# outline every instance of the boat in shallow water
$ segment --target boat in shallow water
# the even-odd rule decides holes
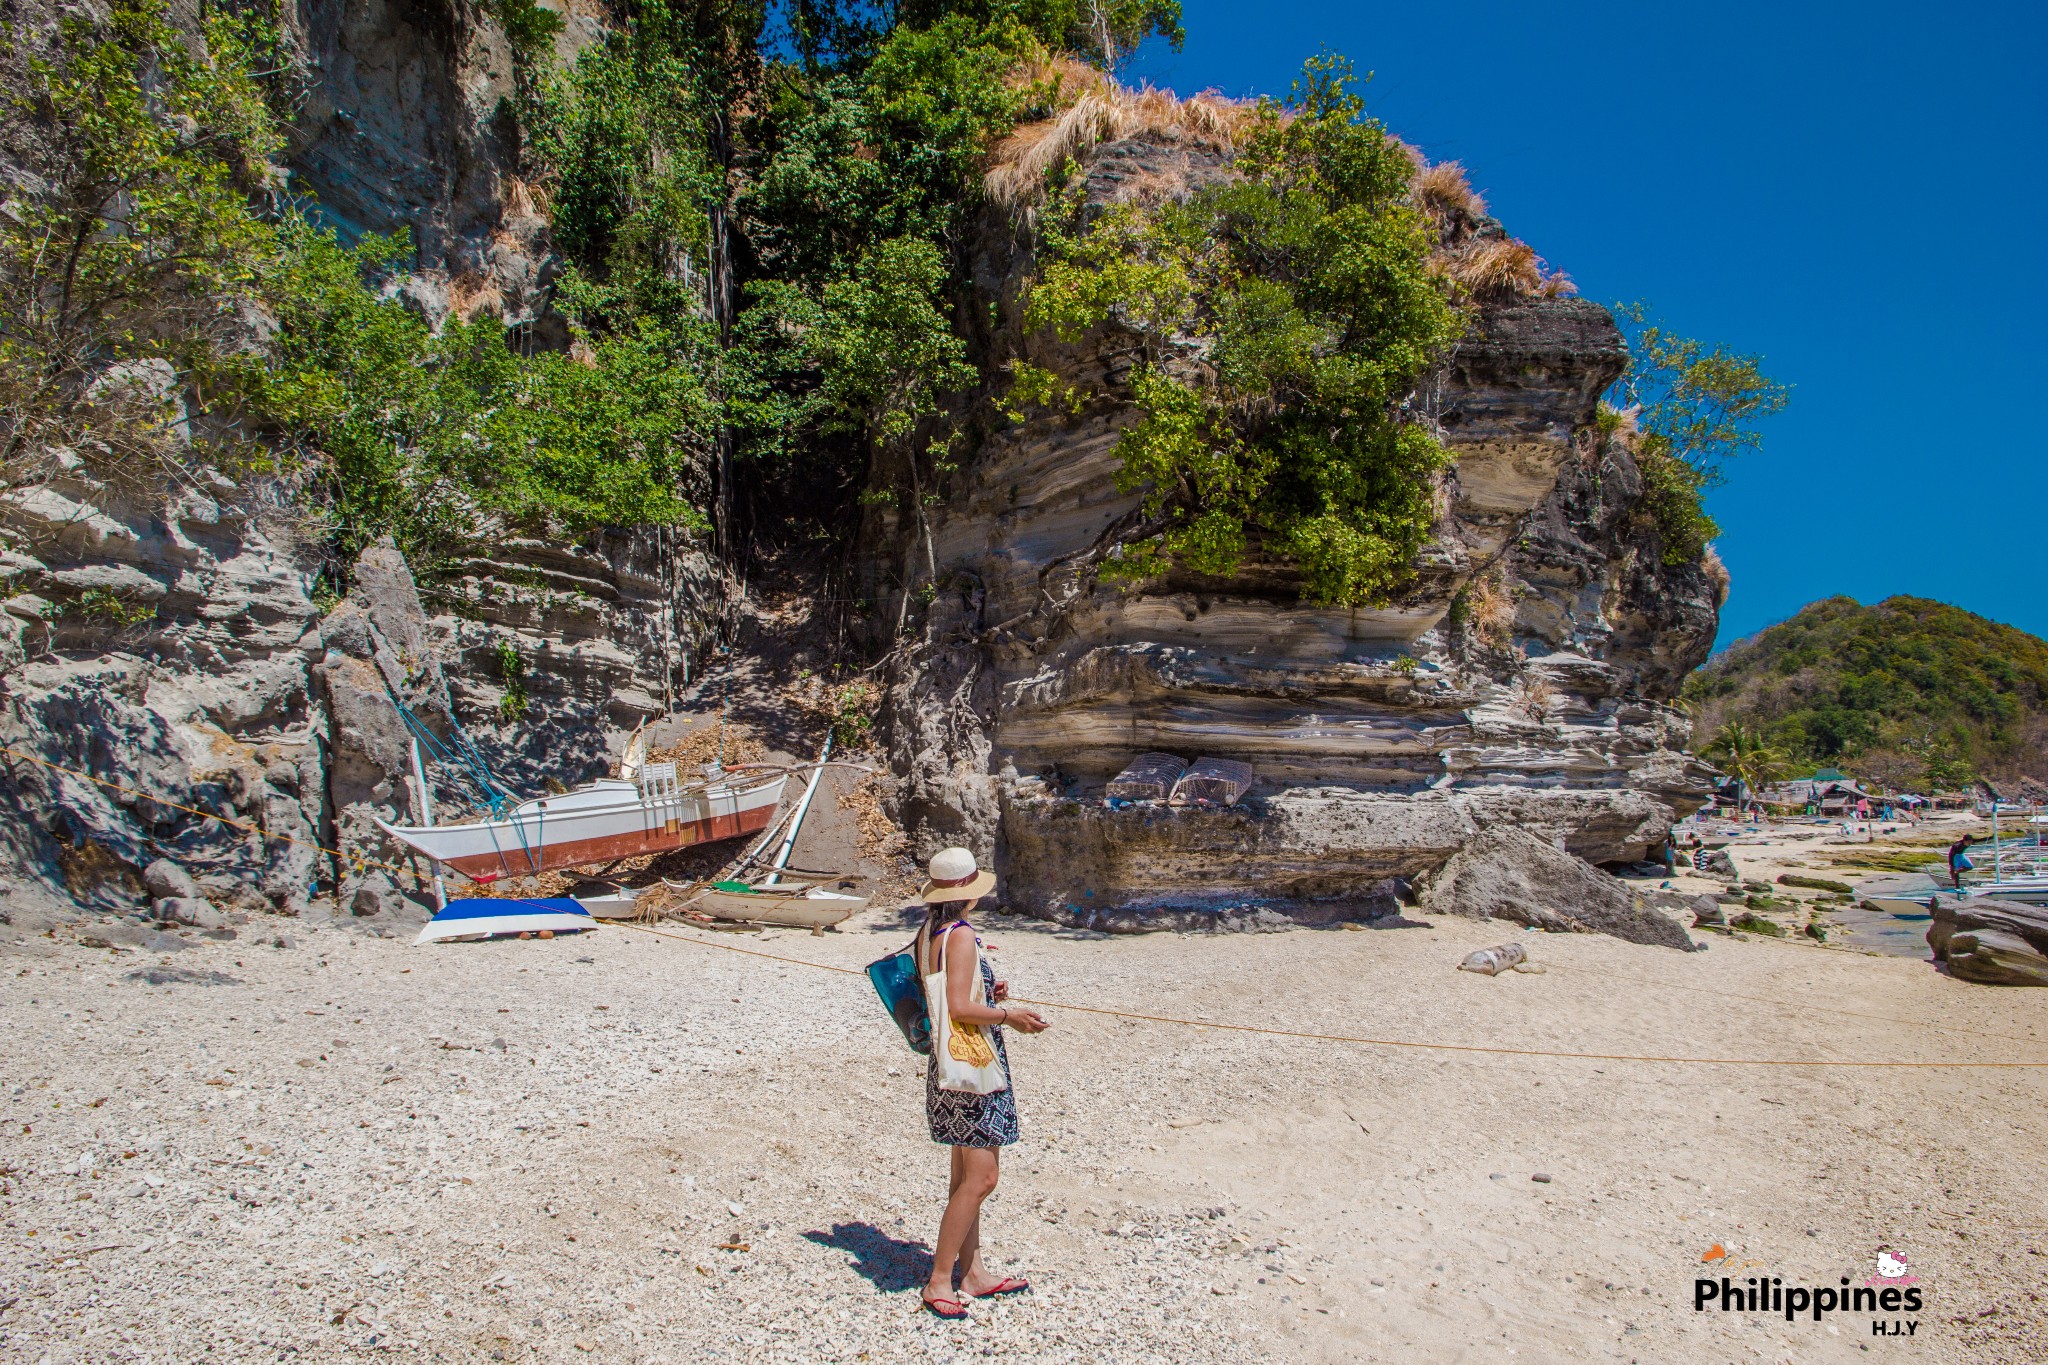
[[[481,883],[545,871],[656,853],[757,833],[766,828],[781,799],[787,774],[748,778],[743,770],[723,771],[686,787],[678,781],[673,762],[643,764],[631,780],[603,779],[560,794],[527,801],[491,818],[463,823],[413,827],[377,822],[387,834],[419,853]]]
[[[1965,882],[1960,892],[1961,897],[2005,900],[2048,907],[2048,875],[2030,874],[2026,875],[2009,875],[1982,882]]]

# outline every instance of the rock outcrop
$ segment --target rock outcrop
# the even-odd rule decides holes
[[[0,837],[16,867],[37,870],[85,906],[138,910],[150,904],[142,870],[168,856],[191,874],[201,894],[218,905],[299,910],[319,885],[325,715],[310,692],[318,613],[288,519],[266,512],[262,495],[217,475],[203,476],[167,502],[109,486],[67,452],[52,451],[38,479],[0,492],[0,537],[7,549],[7,663],[0,726],[9,781],[0,784]],[[37,759],[94,774],[98,784],[38,764]],[[225,816],[217,822],[177,809],[172,802]]]
[[[1945,963],[1950,973],[1960,979],[1995,985],[2048,986],[2048,909],[2015,902],[1990,899],[1955,900],[1937,898],[1927,939],[1936,959]]]
[[[1087,923],[1259,902],[1303,913],[1389,904],[1390,889],[1438,868],[1480,830],[1524,828],[1545,848],[1595,863],[1639,859],[1706,793],[1700,769],[1681,752],[1687,724],[1666,702],[1711,645],[1720,591],[1705,565],[1665,566],[1638,506],[1642,483],[1627,455],[1591,438],[1595,400],[1626,363],[1621,337],[1603,308],[1573,299],[1537,298],[1487,305],[1424,402],[1455,456],[1435,534],[1406,593],[1381,608],[1333,609],[1305,603],[1293,569],[1255,551],[1226,579],[1175,573],[1132,589],[1097,582],[1092,565],[1141,516],[1140,494],[1117,489],[1115,442],[1132,413],[1116,402],[988,430],[927,516],[938,586],[889,694],[900,813],[921,850],[963,841],[1003,869],[1018,908]],[[1006,223],[992,223],[975,264],[977,288],[1002,304],[985,344],[987,373],[1017,356],[1089,391],[1123,382],[1138,352],[1132,337],[1105,326],[1075,345],[1023,331],[1016,300],[1032,268],[1028,247]],[[1106,810],[1101,785],[1139,750],[1244,759],[1261,781],[1238,810]],[[1228,171],[1220,158],[1109,143],[1089,163],[1090,198],[1109,203],[1129,174],[1195,185]],[[895,608],[925,548],[918,521],[882,507],[866,527],[870,596]]]
[[[432,322],[487,313],[542,329],[544,343],[563,339],[560,320],[546,306],[560,264],[551,252],[546,221],[518,174],[519,136],[512,108],[518,93],[518,60],[492,6],[299,0],[279,10],[286,50],[305,96],[291,121],[286,155],[294,190],[313,196],[317,214],[349,236],[406,229],[415,249],[414,270],[400,286],[405,299]],[[556,47],[566,58],[604,32],[601,12],[567,5]]]
[[[1434,876],[1421,903],[1432,912],[1505,919],[1544,930],[1601,932],[1633,942],[1691,950],[1693,945],[1679,921],[1637,898],[1627,884],[1517,827],[1496,824],[1459,848]]]

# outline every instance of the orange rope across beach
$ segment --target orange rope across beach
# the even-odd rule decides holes
[[[1556,1059],[1696,1065],[1896,1069],[2048,1069],[2048,1061],[1921,1061],[1727,1058],[1594,1053],[1484,1045],[1465,1045],[1415,1040],[1329,1034],[1145,1014],[1023,997],[1010,997],[1017,1002],[1129,1020],[1305,1040],[1419,1050]],[[757,958],[845,975],[866,976],[862,970],[780,955],[661,930],[624,921],[610,921],[622,927],[660,937]]]
[[[2047,1040],[2014,1036],[1946,1024],[1934,1024],[1818,1005],[1797,1003],[1725,990],[1716,987],[1687,985],[1674,982],[1614,973],[1599,968],[1599,974],[1608,980],[1627,981],[1661,990],[1674,990],[1709,995],[1724,1000],[1741,1000],[1770,1005],[1797,1013],[1823,1013],[1917,1029],[1927,1029],[2031,1046],[2041,1046]],[[1549,970],[1592,975],[1595,969],[1550,962],[1545,964]],[[1764,937],[1760,942],[1777,942]]]
[[[1013,996],[1017,1002],[1128,1020],[1295,1039],[1394,1048],[1477,1054],[1579,1060],[1695,1065],[1854,1068],[1877,1069],[2048,1069],[2048,1061],[1921,1061],[1723,1058],[1591,1053],[1328,1034],[1144,1014]],[[409,869],[353,855],[165,798],[2,746],[0,753],[192,814],[257,833],[263,837],[314,848],[360,868],[373,867],[407,874]],[[715,942],[625,921],[605,921],[610,924],[659,937],[776,962],[846,975],[865,976],[864,971]]]

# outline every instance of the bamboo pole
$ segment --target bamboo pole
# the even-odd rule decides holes
[[[828,732],[818,762],[813,768],[802,798],[792,814],[788,829],[775,857],[771,871],[762,884],[767,887],[777,884],[782,869],[786,867],[803,822],[817,789],[832,748],[833,736]]]
[[[422,827],[432,828],[435,823],[431,791],[427,783],[419,739],[416,734],[411,737],[411,760],[418,799],[419,811]],[[445,909],[448,902],[440,861],[430,859],[438,909]]]

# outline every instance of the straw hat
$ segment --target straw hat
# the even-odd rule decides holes
[[[974,855],[966,848],[952,847],[941,850],[929,861],[929,879],[920,897],[926,904],[975,900],[987,894],[995,886],[996,878],[993,873],[979,870]]]

